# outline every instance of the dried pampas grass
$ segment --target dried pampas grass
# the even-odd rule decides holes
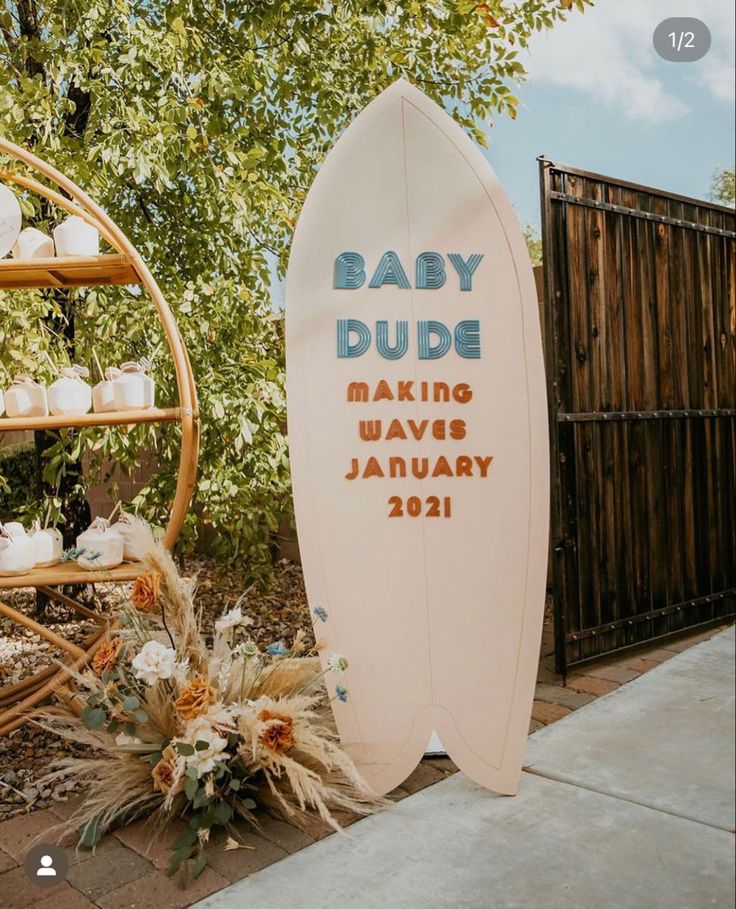
[[[81,716],[55,709],[38,721],[61,736],[88,745],[93,752],[88,758],[66,758],[48,780],[70,774],[89,783],[89,794],[72,819],[81,825],[85,843],[93,843],[111,826],[149,815],[160,825],[178,816],[189,817],[189,829],[175,844],[170,871],[193,857],[195,877],[205,865],[203,847],[215,826],[228,826],[237,815],[253,822],[257,805],[303,827],[313,812],[337,830],[336,810],[367,814],[384,803],[362,779],[349,756],[340,748],[318,658],[306,650],[300,633],[290,649],[279,642],[263,653],[247,635],[249,620],[240,603],[217,621],[213,641],[204,640],[193,584],[181,578],[170,555],[141,520],[129,519],[130,542],[142,561],[142,578],[118,616],[118,627],[107,634],[113,640],[96,672],[90,667],[74,676],[83,705]],[[339,672],[348,666],[345,659],[336,655],[329,663]]]

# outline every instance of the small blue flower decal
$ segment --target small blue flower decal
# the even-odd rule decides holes
[[[321,607],[316,607],[314,610],[314,615],[323,622],[327,622],[328,615],[326,611]]]
[[[282,656],[287,652],[287,648],[283,641],[278,641],[280,642],[273,643],[267,646],[266,651],[271,655],[278,656]]]
[[[347,702],[348,698],[348,693],[347,689],[342,686],[338,685],[335,690],[337,698],[342,702]]]

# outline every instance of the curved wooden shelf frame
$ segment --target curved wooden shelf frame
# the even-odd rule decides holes
[[[28,151],[0,137],[0,152],[39,174],[58,188],[54,189],[28,175],[9,170],[0,171],[0,180],[41,195],[52,203],[94,226],[115,253],[89,257],[63,257],[29,260],[8,259],[0,261],[0,290],[37,288],[140,284],[151,298],[161,322],[175,369],[179,399],[178,406],[173,408],[86,415],[82,417],[0,418],[0,431],[50,429],[176,421],[181,424],[181,449],[177,484],[163,543],[171,549],[181,530],[193,496],[199,453],[199,421],[196,389],[189,358],[172,313],[148,267],[123,232],[89,196],[62,173]],[[51,666],[11,686],[0,689],[0,735],[22,726],[40,703],[54,694],[74,710],[79,708],[69,687],[72,673],[83,668],[110,631],[106,618],[56,590],[57,585],[133,580],[142,570],[136,563],[126,563],[111,571],[89,572],[70,562],[17,577],[0,577],[0,589],[33,586],[98,623],[100,627],[79,647],[0,601],[0,614],[36,632],[67,656],[67,663],[61,667]]]

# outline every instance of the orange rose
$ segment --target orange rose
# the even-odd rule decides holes
[[[141,574],[137,577],[134,582],[131,595],[131,599],[134,606],[140,611],[150,613],[155,609],[158,599],[160,584],[160,575],[154,572]]]
[[[122,644],[121,638],[114,638],[102,643],[93,657],[91,665],[93,670],[100,676],[107,670],[114,670]]]
[[[154,789],[166,795],[171,791],[175,783],[174,767],[175,753],[171,746],[167,746],[162,753],[162,758],[154,767],[151,773],[153,780],[153,785]],[[180,779],[176,786],[176,791],[180,790],[182,782]]]
[[[206,711],[214,699],[214,692],[205,678],[197,677],[190,682],[181,692],[175,703],[176,710],[186,720],[194,719]]]
[[[266,728],[259,734],[259,740],[263,746],[272,751],[279,753],[285,752],[295,744],[295,739],[292,718],[277,712],[263,709],[257,716],[260,721],[267,724]]]

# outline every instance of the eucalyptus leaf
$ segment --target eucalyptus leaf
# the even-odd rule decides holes
[[[193,879],[196,879],[202,872],[206,866],[207,862],[205,851],[201,851],[197,857],[192,868],[191,874]]]
[[[104,709],[97,707],[86,707],[82,710],[81,719],[86,728],[91,730],[96,729],[103,725],[107,719],[107,715]]]

